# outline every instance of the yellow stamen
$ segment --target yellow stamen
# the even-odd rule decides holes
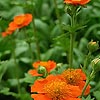
[[[44,89],[49,97],[53,100],[65,100],[65,98],[67,95],[67,87],[66,82],[63,82],[59,80],[54,80],[56,81],[52,81],[44,86]]]
[[[77,71],[73,69],[69,69],[65,71],[61,74],[65,77],[67,84],[76,85],[77,85],[77,84],[81,77],[79,73],[75,72]]]

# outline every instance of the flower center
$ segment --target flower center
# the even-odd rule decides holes
[[[54,80],[56,81],[52,81],[44,86],[44,90],[46,91],[48,97],[52,99],[53,100],[65,100],[65,98],[67,95],[67,86],[66,82],[62,82],[61,80]]]
[[[76,86],[77,85],[79,80],[80,80],[81,77],[79,73],[75,72],[77,71],[73,69],[69,69],[65,71],[61,74],[64,76],[66,80],[67,84],[75,85]]]
[[[17,16],[14,20],[14,22],[18,25],[24,24],[23,23],[25,20],[25,16]]]

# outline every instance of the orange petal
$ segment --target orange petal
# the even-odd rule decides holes
[[[18,28],[20,28],[13,22],[12,21],[9,25],[9,30],[14,31]]]
[[[56,67],[56,63],[54,61],[50,61],[50,59],[47,63],[47,67],[46,68],[48,72],[49,72]]]
[[[70,97],[77,97],[81,95],[81,91],[79,87],[79,86],[68,85],[69,90],[68,88],[69,92],[68,90],[69,93],[68,93]]]
[[[39,64],[40,66],[40,61],[36,61],[38,62],[35,62],[32,64],[34,68],[38,68]]]
[[[81,80],[86,80],[86,76],[85,73],[83,73],[82,69],[76,69],[76,73],[79,73],[81,77]]]
[[[65,100],[81,100],[81,98],[78,98],[66,97]]]
[[[91,0],[83,0],[79,3],[82,5],[86,4]]]
[[[64,0],[64,3],[68,4],[67,3],[69,4],[78,5],[78,4],[83,5],[87,4],[90,0]]]
[[[79,87],[81,90],[82,93],[82,90],[86,82],[84,81],[80,81],[78,85],[79,85]],[[90,87],[91,89],[90,85],[88,85],[85,91],[84,95],[88,95],[90,92]]]
[[[35,70],[30,70],[27,72],[33,76],[42,76],[44,75],[40,74]]]
[[[31,97],[35,100],[53,100],[49,98],[45,95],[41,94],[32,94]]]
[[[64,78],[60,75],[55,75],[57,76],[53,75],[49,75],[45,78],[49,81],[58,79],[66,82],[65,78]]]
[[[27,26],[32,20],[32,14],[25,14],[25,19],[24,26]]]
[[[6,37],[8,34],[6,32],[2,32],[2,37]]]
[[[31,92],[44,93],[45,93],[44,88],[44,86],[47,82],[47,80],[43,79],[38,79],[40,80],[36,80],[35,82],[31,87]]]

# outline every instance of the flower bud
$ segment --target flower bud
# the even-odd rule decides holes
[[[67,5],[65,7],[65,12],[69,14],[70,15],[71,15],[71,11],[72,13],[71,8],[71,7]]]
[[[92,67],[94,71],[100,71],[100,59],[98,58],[94,58],[96,59],[92,60],[91,65],[92,63]]]
[[[94,42],[92,41],[88,43],[88,48],[90,52],[92,52],[96,51],[99,47],[99,46],[98,42]]]
[[[41,66],[39,66],[37,71],[38,71],[39,74],[43,74],[43,76],[46,72],[47,74],[47,71],[45,67]]]

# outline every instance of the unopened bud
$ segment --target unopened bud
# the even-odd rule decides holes
[[[45,67],[41,66],[38,67],[38,72],[39,74],[43,74],[43,76],[46,72],[47,74],[47,71]]]
[[[92,60],[91,65],[92,63],[92,67],[94,71],[100,71],[100,59],[98,58],[94,58],[96,59]]]
[[[88,43],[88,48],[90,52],[94,52],[94,51],[98,50],[99,46],[98,42],[94,42],[92,41]]]
[[[72,15],[72,10],[71,6],[66,5],[65,8],[65,12],[69,14],[70,15]]]

